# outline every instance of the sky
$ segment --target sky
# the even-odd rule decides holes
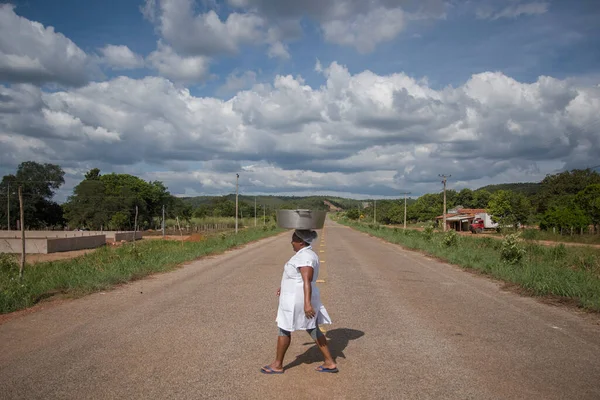
[[[0,175],[13,173],[23,160],[59,164],[66,172],[66,182],[56,198],[64,200],[89,169],[100,168],[103,173],[129,173],[150,181],[161,180],[175,196],[220,195],[234,192],[238,173],[240,194],[331,195],[359,198],[397,198],[407,191],[413,197],[442,190],[440,174],[449,175],[448,189],[476,188],[497,183],[541,181],[546,174],[600,165],[600,2],[595,0],[157,0],[16,0],[0,3]]]

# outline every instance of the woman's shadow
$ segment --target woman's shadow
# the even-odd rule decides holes
[[[333,358],[335,360],[339,357],[346,358],[344,351],[348,345],[349,341],[358,339],[366,334],[363,331],[345,328],[338,328],[327,332],[326,336],[328,340],[328,345]],[[285,370],[304,364],[309,364],[323,361],[323,356],[315,343],[307,343],[304,345],[312,344],[314,345],[300,355],[293,361],[284,366],[284,370]]]

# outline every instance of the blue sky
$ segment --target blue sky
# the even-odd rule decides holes
[[[325,64],[336,61],[347,66],[350,72],[358,72],[368,69],[381,75],[402,71],[415,78],[427,77],[433,87],[463,84],[472,74],[484,71],[500,71],[520,81],[533,83],[541,74],[561,78],[598,73],[600,62],[600,4],[595,0],[582,1],[548,1],[548,12],[537,15],[493,20],[473,18],[470,4],[463,2],[449,9],[447,19],[419,21],[393,40],[380,45],[370,54],[358,54],[354,49],[322,42],[318,25],[309,19],[302,22],[305,28],[302,38],[290,43],[291,61],[270,60],[253,48],[244,49],[237,55],[224,57],[215,61],[212,71],[219,78],[194,86],[196,95],[216,95],[215,90],[233,71],[262,70],[261,78],[269,82],[277,74],[300,74],[311,84],[319,85],[324,79],[313,71],[316,58]],[[109,43],[126,45],[134,52],[146,55],[154,50],[159,37],[150,22],[144,19],[140,10],[143,2],[139,0],[80,1],[76,0],[16,0],[17,13],[31,20],[51,26],[71,39],[86,52],[92,53]],[[225,18],[231,8],[219,1],[216,10]],[[127,72],[129,76],[138,77],[152,72],[144,70]],[[197,11],[209,9],[206,5],[197,2]],[[115,76],[113,71],[106,71],[108,77]]]
[[[149,179],[162,178],[177,194],[224,193],[233,187],[228,175],[236,168],[247,173],[246,187],[267,193],[336,193],[357,196],[391,196],[400,189],[423,193],[438,189],[426,176],[452,169],[456,175],[455,187],[476,187],[495,182],[540,180],[546,174],[566,168],[593,166],[600,149],[597,126],[600,73],[600,1],[468,0],[376,0],[369,2],[342,0],[296,2],[284,0],[88,0],[16,0],[1,9],[12,40],[0,40],[0,91],[9,106],[0,109],[0,139],[7,153],[0,153],[0,174],[13,170],[19,162],[34,158],[68,165],[70,183],[76,183],[88,167],[100,166],[103,171],[129,171]],[[474,164],[463,151],[471,148],[483,160]],[[35,22],[55,29],[36,34]],[[17,117],[14,107],[31,107]],[[184,148],[199,155],[193,162]],[[146,96],[146,103],[126,96]],[[79,50],[73,56],[69,42]]]

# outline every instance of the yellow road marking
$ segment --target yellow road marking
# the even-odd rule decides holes
[[[325,280],[321,279],[319,279],[315,282],[318,283],[325,283]]]
[[[320,263],[325,263],[325,260],[320,260]]]
[[[320,250],[320,253],[325,253],[325,250]]]

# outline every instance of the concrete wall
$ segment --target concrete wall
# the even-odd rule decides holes
[[[125,240],[129,241],[133,240],[133,231],[25,231],[25,238],[58,238],[81,237],[104,235],[109,239],[117,241]],[[14,231],[0,231],[0,238],[7,238],[20,239],[21,235],[20,231],[12,230]],[[142,232],[138,231],[136,234],[136,240],[142,239]]]
[[[51,239],[47,239],[47,249],[48,253],[71,251],[85,249],[91,249],[100,247],[106,244],[106,235],[96,235],[94,236],[88,236],[67,238]]]
[[[48,239],[44,238],[38,238],[36,239],[26,239],[26,254],[48,254]],[[20,254],[22,246],[21,239],[9,238],[0,238],[0,253],[15,253]]]
[[[46,238],[27,238],[26,234],[26,254],[41,254],[97,248],[105,245],[106,241],[105,235],[86,236],[78,237]],[[21,239],[9,238],[0,238],[0,253],[21,253]]]
[[[129,241],[133,241],[134,233],[135,232],[118,232],[114,233],[113,238],[116,242],[120,242],[122,240]],[[141,240],[142,238],[142,232],[138,231],[136,232],[135,233],[135,239],[137,240]],[[109,237],[108,234],[107,237]]]
[[[25,231],[25,238],[63,238],[70,237],[89,236],[86,232],[64,231]],[[14,230],[12,231],[0,231],[0,238],[12,238],[21,239],[21,232]],[[85,233],[87,235],[81,235]]]

